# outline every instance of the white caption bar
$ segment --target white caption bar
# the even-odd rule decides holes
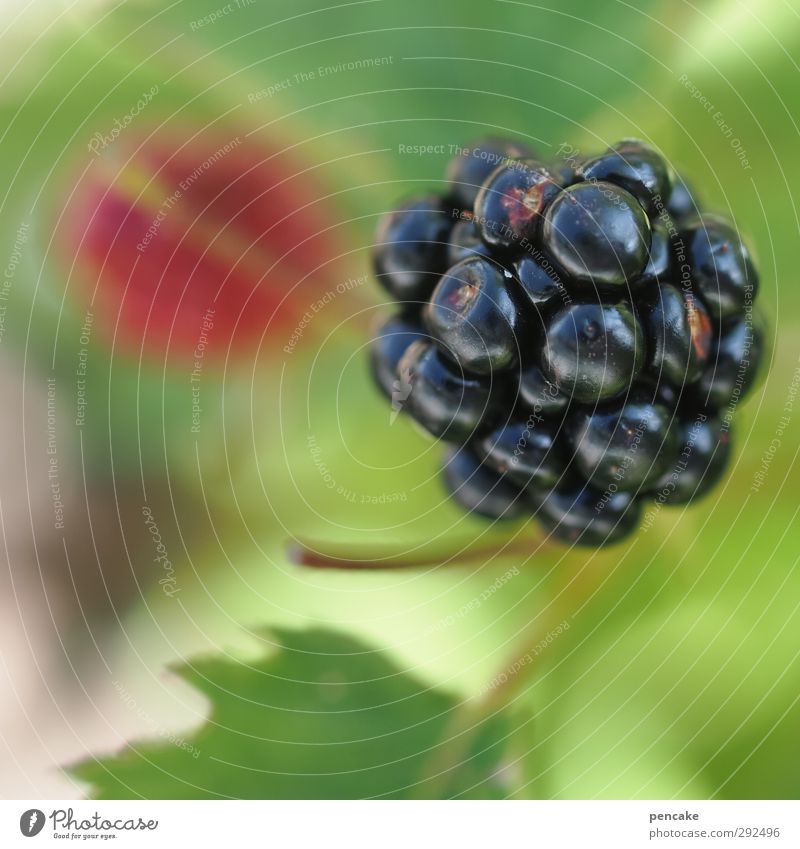
[[[87,802],[4,801],[0,803],[0,847],[87,843],[139,847],[223,846],[227,849],[238,847],[296,847],[314,849],[404,849],[455,844],[461,849],[502,846],[506,849],[537,847],[612,847],[616,849],[651,847],[757,847],[800,847],[800,803],[764,801],[675,802],[641,801],[582,802],[572,801],[447,802],[443,801],[398,802],[386,801],[340,802],[335,801]]]

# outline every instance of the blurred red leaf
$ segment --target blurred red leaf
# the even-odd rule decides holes
[[[85,308],[94,311],[98,330],[130,351],[160,360],[191,356],[206,330],[206,356],[223,357],[252,350],[263,339],[283,345],[311,304],[341,279],[337,258],[345,252],[336,225],[340,216],[316,176],[314,162],[303,162],[280,146],[270,149],[244,132],[225,137],[218,132],[187,130],[154,133],[134,141],[117,140],[100,152],[78,184],[61,221],[57,242],[67,268],[75,261],[76,282],[69,285]]]

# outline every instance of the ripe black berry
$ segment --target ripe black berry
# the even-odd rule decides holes
[[[620,541],[630,534],[639,522],[641,506],[631,494],[621,491],[612,494],[599,492],[587,486],[576,486],[572,488],[552,490],[538,499],[534,497],[535,515],[549,534],[567,543],[591,547],[599,547]]]
[[[482,241],[471,217],[457,220],[450,233],[447,254],[447,265],[450,267],[465,259],[471,258],[475,256],[489,256],[490,252],[488,248]]]
[[[393,316],[377,325],[373,331],[370,352],[370,364],[375,381],[387,397],[391,398],[398,378],[398,365],[402,357],[413,342],[426,339],[427,335],[417,323],[401,316]]]
[[[762,321],[751,317],[733,320],[725,325],[710,354],[705,368],[696,386],[696,396],[705,410],[717,411],[732,403],[737,403],[749,393],[757,381],[762,358],[766,333]]]
[[[406,351],[398,364],[398,387],[393,397],[399,409],[410,415],[433,436],[460,443],[474,435],[482,421],[494,413],[493,399],[499,391],[497,382],[484,381],[461,372],[432,342],[416,341]]]
[[[713,318],[726,318],[736,316],[755,298],[758,286],[758,279],[747,249],[732,226],[717,216],[706,215],[696,217],[687,222],[683,236],[686,244],[693,282]]]
[[[513,518],[521,514],[524,504],[524,499],[519,488],[481,462],[467,446],[458,450],[450,450],[445,453],[443,472],[444,481],[448,491],[457,502],[467,510],[492,519]]]
[[[566,464],[557,443],[557,430],[534,417],[515,419],[500,426],[476,443],[476,451],[488,466],[520,486],[534,485],[538,488],[550,489],[556,485],[564,474]]]
[[[646,266],[635,283],[636,287],[640,289],[646,289],[659,282],[669,282],[672,260],[672,254],[670,241],[667,229],[660,221],[652,225],[651,239]]]
[[[730,454],[731,442],[729,430],[719,418],[708,419],[703,413],[694,418],[683,421],[680,426],[678,446],[673,462],[662,476],[653,486],[654,497],[661,503],[674,505],[687,503],[705,494],[717,483],[725,471]]]
[[[681,177],[673,177],[673,185],[671,193],[666,203],[666,208],[670,216],[678,223],[682,219],[699,214],[699,207],[697,205],[692,193],[686,183]]]
[[[450,163],[446,198],[424,197],[391,213],[381,225],[374,259],[377,275],[400,309],[374,332],[370,365],[380,391],[391,398],[393,411],[410,417],[431,436],[459,446],[448,450],[442,475],[451,499],[468,511],[493,519],[533,515],[549,535],[570,544],[597,546],[618,542],[636,530],[645,498],[665,505],[684,504],[706,492],[721,478],[728,463],[735,406],[753,388],[767,337],[752,308],[759,282],[748,250],[728,222],[699,211],[693,195],[653,148],[629,139],[576,166],[572,160],[544,166],[519,145],[489,138]]]
[[[670,171],[661,156],[652,148],[637,140],[625,140],[599,156],[589,160],[579,167],[578,174],[582,179],[593,182],[598,180],[610,182],[622,187],[635,196],[649,212],[657,211],[658,203],[669,197],[672,189]]]
[[[542,370],[546,378],[556,385],[578,402],[592,404],[618,395],[627,389],[640,372],[645,356],[644,337],[640,323],[629,306],[624,303],[606,306],[600,303],[580,303],[563,309],[556,314],[547,328],[542,351]]]
[[[510,161],[500,166],[489,176],[479,192],[475,202],[475,219],[483,241],[492,248],[503,249],[515,248],[524,249],[536,237],[542,216],[549,203],[559,192],[561,187],[544,165],[535,160]]]
[[[650,288],[640,303],[640,312],[649,344],[648,371],[677,387],[694,382],[700,375],[708,359],[713,336],[711,320],[701,301],[693,295],[667,282]]]
[[[632,399],[621,405],[615,405],[576,413],[570,426],[570,440],[577,469],[596,489],[616,491],[637,491],[646,483],[658,478],[663,471],[664,465],[672,455],[677,438],[673,422],[673,416],[667,408],[644,400]]]
[[[572,279],[602,285],[622,286],[635,280],[642,272],[647,262],[650,245],[650,224],[644,210],[635,197],[625,190],[607,182],[578,183],[562,191],[553,201],[546,212],[543,233],[543,245]]]
[[[538,308],[555,302],[566,294],[564,284],[554,267],[543,257],[535,257],[530,254],[526,253],[515,263],[514,268],[524,293],[534,306]]]
[[[549,164],[549,169],[562,187],[567,187],[580,180],[575,168],[566,161],[558,161]]]
[[[513,366],[517,360],[522,318],[514,291],[509,285],[512,275],[494,262],[480,257],[473,257],[454,266],[441,278],[424,310],[423,316],[426,326],[431,334],[464,370],[478,374],[487,374]]]
[[[446,251],[452,219],[445,211],[439,198],[429,196],[408,202],[382,219],[378,230],[373,257],[373,264],[377,279],[394,299],[401,301],[422,301],[429,296],[445,266]]]
[[[520,405],[524,410],[554,419],[565,412],[570,402],[570,396],[560,387],[546,378],[539,367],[535,365],[529,365],[520,373],[519,390]]]
[[[535,154],[529,146],[519,142],[515,142],[494,137],[487,137],[464,149],[451,159],[447,169],[448,195],[454,206],[464,209],[472,209],[481,186],[493,171],[506,160],[535,158]]]

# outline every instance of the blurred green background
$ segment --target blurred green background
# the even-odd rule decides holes
[[[10,760],[5,784],[25,795],[82,793],[86,784],[54,774],[55,766],[90,758],[78,777],[109,796],[330,795],[514,796],[524,798],[796,798],[800,785],[800,577],[797,566],[799,409],[787,409],[800,356],[800,291],[796,285],[800,7],[796,2],[584,2],[395,3],[379,0],[316,7],[312,2],[204,2],[35,5],[7,24],[0,85],[3,250],[15,260],[0,344],[10,382],[4,450],[26,462],[2,492],[4,506],[29,494],[21,522],[5,523],[13,615],[5,652],[33,659],[48,684],[10,680],[22,699],[3,719],[9,729],[39,728],[41,744],[23,781]],[[696,507],[662,511],[652,529],[604,552],[570,550],[544,541],[531,523],[490,529],[447,504],[436,477],[438,449],[403,420],[391,425],[385,402],[371,389],[363,360],[370,319],[381,312],[381,292],[365,276],[376,220],[403,195],[440,186],[449,154],[403,154],[405,145],[462,145],[489,132],[527,140],[547,159],[566,141],[589,153],[629,135],[651,142],[694,184],[706,205],[729,216],[747,237],[762,271],[760,301],[773,327],[769,374],[734,418],[735,462],[727,481]],[[135,140],[211,128],[224,140],[242,134],[251,146],[289,148],[341,255],[289,295],[302,313],[323,292],[349,280],[361,281],[321,310],[290,354],[285,351],[294,324],[270,325],[254,350],[204,365],[202,428],[193,433],[187,360],[118,346],[112,333],[94,332],[88,347],[86,424],[75,426],[75,370],[87,305],[85,279],[103,287],[111,272],[87,268],[57,244],[64,221],[82,214],[81,188],[103,161],[115,188],[136,165]],[[399,550],[431,562],[417,569],[380,572],[311,570],[293,563],[288,543],[299,539],[321,550],[363,557]],[[66,526],[55,529],[47,468],[47,378],[57,385],[55,423]],[[179,593],[167,596],[142,508],[155,515]],[[98,158],[87,146],[95,133],[105,134],[155,85],[157,93]],[[90,759],[182,727],[182,739],[138,744],[107,771]],[[364,712],[363,728],[321,730],[338,710]],[[555,631],[559,633],[501,688],[490,684]],[[208,700],[199,700],[162,670],[180,660],[193,671],[182,673]],[[291,728],[252,703],[308,714]],[[497,551],[440,565],[449,556],[475,547]],[[62,748],[47,742],[47,716],[61,729]],[[263,741],[296,741],[295,759]],[[282,784],[269,777],[279,771],[314,777]],[[115,315],[96,310],[94,324],[113,328]],[[283,702],[281,682],[307,683]],[[145,766],[163,756],[168,781]],[[315,779],[337,770],[350,777],[338,784]],[[331,701],[324,695],[337,681],[344,691]]]

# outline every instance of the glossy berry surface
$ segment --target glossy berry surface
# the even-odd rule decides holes
[[[533,417],[516,419],[501,425],[476,443],[477,452],[487,465],[520,486],[534,485],[538,487],[551,488],[559,482],[565,472],[565,463],[557,443],[556,429]]]
[[[617,396],[628,388],[641,370],[645,358],[644,336],[641,326],[630,306],[624,303],[608,306],[597,303],[582,303],[563,309],[554,316],[547,329],[542,354],[542,370],[547,379],[561,388],[577,402],[591,404]]]
[[[406,202],[403,206],[385,216],[380,223],[373,253],[373,265],[376,277],[390,295],[397,301],[420,301],[426,299],[435,286],[439,275],[446,268],[446,252],[452,220],[437,197],[429,196]]]
[[[704,216],[690,219],[683,234],[687,249],[692,278],[698,293],[703,299],[711,315],[716,318],[730,318],[742,312],[748,304],[752,305],[758,286],[758,278],[747,249],[732,226],[717,216]]]
[[[524,504],[524,499],[519,488],[481,462],[471,450],[465,447],[459,450],[446,452],[443,467],[443,477],[448,492],[457,503],[470,512],[492,519],[510,519],[521,515]]]
[[[537,308],[556,303],[560,299],[567,298],[565,284],[552,264],[543,257],[525,253],[514,265],[514,271],[520,283],[522,291],[531,303]]]
[[[671,277],[672,255],[672,247],[667,229],[660,221],[652,225],[651,238],[647,262],[641,274],[635,284],[636,288],[644,290],[660,282],[669,282]]]
[[[443,275],[424,309],[423,316],[426,327],[441,346],[464,370],[478,374],[490,374],[494,371],[508,369],[517,362],[519,342],[522,338],[521,315],[514,289],[510,286],[511,274],[491,260],[474,256],[457,264]]]
[[[644,209],[634,196],[625,190],[609,182],[583,183],[573,185],[561,192],[549,207],[545,216],[543,235],[544,246],[568,275],[578,281],[586,281],[597,285],[622,286],[635,280],[644,269],[648,259],[651,227]]]
[[[401,316],[392,316],[374,326],[370,351],[370,364],[374,380],[386,396],[390,398],[395,390],[395,384],[398,379],[398,366],[402,357],[413,342],[427,339],[427,335],[419,324]]]
[[[578,170],[579,177],[587,181],[607,181],[625,189],[636,197],[645,209],[653,213],[671,195],[672,187],[671,174],[666,163],[659,153],[644,143],[636,140],[624,140],[606,152],[583,163]]]
[[[696,387],[697,397],[703,408],[713,411],[719,410],[746,397],[757,382],[763,357],[766,334],[762,321],[756,317],[738,319],[727,324],[718,338]]]
[[[641,507],[634,497],[624,491],[608,495],[598,492],[587,486],[569,488],[552,490],[539,500],[534,499],[537,517],[548,534],[566,543],[594,548],[612,544],[623,539],[633,531],[639,522]]]
[[[448,268],[463,260],[477,256],[490,256],[490,249],[483,243],[471,217],[468,218],[461,218],[454,224],[449,236],[449,242],[447,250],[447,264]]]
[[[432,342],[416,341],[408,348],[398,363],[398,386],[395,397],[398,406],[433,436],[460,443],[465,441],[475,434],[481,422],[494,412],[492,401],[492,388],[489,383],[460,372]]]
[[[711,319],[699,298],[669,283],[653,285],[640,302],[640,313],[649,345],[647,367],[650,374],[664,379],[677,388],[698,379],[709,357],[713,336]]]
[[[672,190],[666,204],[666,209],[670,216],[678,223],[682,220],[699,214],[700,210],[698,205],[691,190],[684,180],[680,177],[676,176],[673,180]]]
[[[543,164],[535,160],[526,159],[506,163],[498,167],[486,180],[475,201],[475,221],[484,242],[490,247],[500,249],[524,250],[536,237],[547,205],[559,194],[561,188],[556,179]]]
[[[519,383],[519,399],[521,407],[534,414],[554,418],[565,412],[570,402],[570,396],[563,388],[547,379],[540,368],[535,365],[529,365],[521,371]]]
[[[486,521],[527,516],[547,538],[563,544],[597,547],[621,542],[637,530],[647,502],[665,506],[685,505],[707,493],[722,479],[731,459],[732,430],[740,402],[753,390],[765,354],[767,333],[752,304],[758,294],[758,276],[746,245],[727,221],[698,209],[695,194],[652,146],[628,138],[593,156],[543,164],[525,146],[491,137],[463,150],[450,164],[442,197],[426,196],[389,214],[380,226],[374,258],[378,277],[397,305],[396,314],[372,330],[371,369],[379,391],[391,400],[393,422],[398,414],[416,423],[429,437],[447,443],[441,477],[452,503]]]
[[[466,146],[452,158],[447,168],[446,179],[448,183],[448,196],[453,205],[465,209],[472,209],[481,186],[495,169],[507,160],[535,158],[535,154],[531,147],[523,143],[490,136],[478,141],[474,144]]]
[[[615,491],[637,491],[647,482],[658,478],[663,471],[664,465],[671,456],[677,440],[672,414],[666,407],[643,400],[630,400],[625,403],[591,411],[580,411],[571,422],[570,439],[576,465],[581,474],[597,489]]]
[[[674,505],[688,503],[704,495],[720,480],[727,466],[731,449],[730,431],[720,418],[709,419],[703,413],[692,419],[688,419],[680,424],[677,449],[674,459],[662,476],[653,486],[653,492],[657,502]]]

